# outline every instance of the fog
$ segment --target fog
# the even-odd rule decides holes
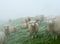
[[[60,0],[0,0],[0,20],[5,21],[10,19],[14,19],[22,17],[29,16],[41,15],[42,14],[46,16],[50,15],[55,16],[56,15],[60,15]]]

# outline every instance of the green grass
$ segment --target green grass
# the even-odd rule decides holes
[[[54,40],[51,38],[50,33],[47,32],[47,27],[45,23],[41,23],[41,25],[39,26],[39,30],[38,30],[38,37],[33,39],[29,36],[29,30],[28,29],[23,29],[20,26],[17,27],[17,32],[13,33],[10,34],[9,38],[6,40],[6,44],[60,44],[60,37],[57,40]],[[16,24],[21,24],[17,21],[11,22],[10,24],[16,25]],[[16,22],[14,23],[14,22]]]

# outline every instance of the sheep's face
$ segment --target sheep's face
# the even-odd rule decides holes
[[[36,22],[29,22],[29,26],[30,24],[33,28],[35,26]]]
[[[46,19],[46,23],[48,24],[52,24],[54,20],[53,18],[48,18],[50,19]]]
[[[50,16],[46,18],[46,22],[49,24],[50,24],[54,23],[55,17]]]
[[[35,23],[31,23],[31,26],[35,26]]]
[[[48,23],[51,24],[54,22],[51,20],[49,20]]]

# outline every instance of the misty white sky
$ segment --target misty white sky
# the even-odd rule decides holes
[[[43,14],[47,16],[48,15],[60,15],[60,0],[0,0],[0,20],[4,20],[13,19],[25,16],[33,16],[41,14]]]

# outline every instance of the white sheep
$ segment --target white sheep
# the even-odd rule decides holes
[[[50,31],[53,35],[53,39],[57,39],[57,36],[60,35],[60,16],[56,17],[55,18],[50,20],[47,22],[47,24],[49,33]]]
[[[27,28],[27,23],[22,23],[21,25],[21,29],[22,27],[23,29]]]
[[[26,28],[28,27],[28,22],[31,20],[30,17],[26,17],[22,22],[21,24],[21,28],[25,29]]]
[[[20,25],[20,27],[24,29],[28,27],[28,23],[24,20],[23,20]]]
[[[35,15],[35,19],[39,24],[43,23],[41,22],[44,21],[44,15],[37,15],[36,17]]]
[[[7,37],[10,35],[10,33],[15,32],[16,32],[16,26],[5,26],[4,29],[5,29],[5,33]]]
[[[6,38],[6,36],[4,32],[2,30],[0,33],[0,44],[5,44]]]
[[[38,23],[35,21],[30,21],[28,24],[28,28],[30,32],[30,36],[33,38],[36,37],[38,30]]]
[[[36,20],[43,20],[44,19],[44,15],[39,15],[35,16]]]
[[[32,20],[31,19],[31,18],[27,16],[24,20],[25,20],[26,24],[27,23]]]

